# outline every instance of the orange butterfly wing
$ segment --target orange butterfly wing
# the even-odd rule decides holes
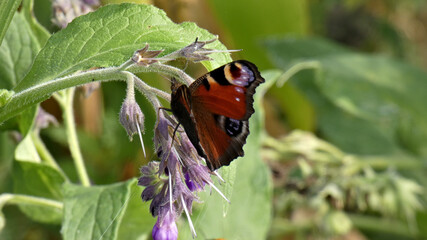
[[[249,129],[248,120],[254,111],[253,106],[253,95],[257,86],[264,81],[255,65],[247,61],[240,60],[228,64],[216,69],[200,78],[190,86],[190,94],[191,110],[193,114],[196,130],[198,134],[199,143],[207,156],[208,164],[212,170],[228,164],[238,156],[243,156],[243,146],[249,133]]]

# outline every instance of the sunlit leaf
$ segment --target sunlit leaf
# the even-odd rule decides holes
[[[15,161],[13,172],[14,184],[14,193],[19,194],[23,194],[31,196],[41,197],[49,199],[62,201],[62,196],[61,187],[65,180],[61,174],[56,169],[41,163],[25,161]],[[32,205],[20,204],[19,207],[28,217],[36,221],[47,223],[53,223],[60,224],[62,217],[62,211],[48,207],[34,206]]]
[[[64,216],[61,234],[65,240],[76,239],[116,239],[125,212],[131,192],[131,186],[136,184],[136,180],[133,179],[128,181],[111,185],[86,187],[77,185],[67,184],[64,185]]]

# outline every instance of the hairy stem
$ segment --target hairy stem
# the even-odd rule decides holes
[[[26,195],[18,194],[13,194],[5,193],[0,195],[0,206],[4,206],[6,204],[26,204],[31,205],[48,207],[55,208],[62,211],[63,207],[63,203],[59,201],[49,199],[45,198]]]
[[[178,68],[172,66],[159,63],[157,63],[147,66],[142,66],[135,64],[132,65],[126,69],[128,71],[133,73],[148,72],[153,72],[167,74],[168,76],[176,78],[176,79],[184,84],[189,85],[193,82],[194,82],[194,79],[182,70]]]
[[[278,87],[282,87],[290,78],[299,72],[306,69],[315,69],[320,70],[321,68],[320,62],[316,61],[305,61],[296,64],[292,66],[278,79],[276,84],[277,84]]]
[[[11,96],[6,105],[0,108],[0,123],[1,123],[19,113],[27,108],[48,98],[54,93],[61,90],[80,85],[96,81],[101,81],[103,82],[115,80],[126,81],[127,77],[127,73],[153,72],[162,73],[175,78],[179,81],[187,85],[192,83],[194,79],[178,68],[160,63],[156,63],[149,66],[140,66],[135,64],[131,64],[128,62],[119,67],[112,67],[81,72],[71,75],[44,82],[16,93]],[[151,87],[150,92],[168,100],[167,93]],[[138,90],[143,90],[147,86],[138,81],[136,82]],[[123,66],[127,71],[123,71]]]

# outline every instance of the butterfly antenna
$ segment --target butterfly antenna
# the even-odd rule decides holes
[[[115,221],[120,214],[123,210],[125,206],[127,206],[128,201],[129,203],[130,198],[134,196],[136,192],[134,191],[126,200],[118,211],[117,213],[105,230],[100,237],[99,240],[101,240],[103,237],[107,232]]]

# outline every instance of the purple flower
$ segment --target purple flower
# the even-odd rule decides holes
[[[159,109],[157,120],[154,131],[154,143],[157,154],[161,162],[150,162],[148,165],[141,168],[141,176],[138,184],[145,187],[142,193],[141,197],[143,201],[151,201],[150,208],[152,215],[158,217],[157,222],[153,229],[153,239],[177,239],[178,232],[174,220],[185,211],[194,238],[196,233],[190,217],[193,201],[199,201],[196,193],[203,190],[205,185],[207,184],[216,190],[226,199],[224,195],[213,185],[211,178],[211,174],[217,174],[211,172],[207,166],[203,165],[204,161],[198,154],[182,128],[175,129],[178,123],[172,116],[166,114],[162,109]]]
[[[48,124],[58,125],[58,121],[57,120],[54,116],[47,112],[41,107],[39,107],[35,121],[35,128],[39,130],[42,129],[46,128],[50,125]]]
[[[158,218],[156,223],[153,228],[152,233],[153,240],[176,240],[178,237],[178,231],[177,226],[175,222],[175,215],[169,208],[165,207],[162,211],[163,213]]]
[[[54,17],[53,21],[58,27],[64,28],[75,18],[93,11],[95,7],[99,5],[99,0],[84,0],[86,1],[78,0],[54,0],[52,4]]]
[[[126,98],[122,105],[119,117],[120,122],[127,132],[127,133],[131,141],[132,139],[134,134],[139,132],[140,131],[144,131],[144,119],[145,119],[144,115],[139,106],[134,99],[130,98]]]
[[[206,183],[210,185],[211,184],[210,171],[206,166],[194,164],[194,165],[189,166],[186,170],[185,175],[185,182],[188,188],[192,191],[199,191],[203,190]]]

